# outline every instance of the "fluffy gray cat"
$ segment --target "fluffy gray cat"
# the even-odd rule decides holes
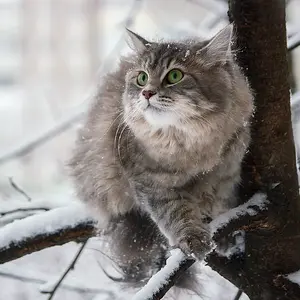
[[[162,265],[169,247],[178,247],[187,253],[192,253],[201,261],[211,249],[213,243],[207,222],[217,215],[235,205],[235,189],[240,180],[240,169],[242,160],[250,140],[249,131],[249,121],[253,107],[252,95],[245,78],[235,60],[231,46],[233,42],[233,28],[230,24],[209,41],[201,41],[194,39],[178,42],[151,42],[128,30],[131,46],[134,50],[134,54],[121,59],[118,69],[105,77],[91,107],[84,127],[80,132],[76,149],[71,162],[72,172],[79,197],[90,206],[99,218],[99,227],[105,230],[110,242],[109,247],[111,254],[125,273],[124,280],[140,282]]]

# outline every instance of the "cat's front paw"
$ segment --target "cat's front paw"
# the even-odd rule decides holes
[[[192,255],[192,254],[199,260],[203,260],[208,253],[213,249],[214,244],[209,233],[205,232],[199,232],[197,233],[193,231],[189,232],[188,230],[182,237],[178,239],[177,245],[184,253],[188,255]]]

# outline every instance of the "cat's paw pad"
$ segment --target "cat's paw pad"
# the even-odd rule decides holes
[[[199,260],[203,260],[208,253],[214,248],[214,244],[211,238],[208,234],[204,233],[197,234],[193,233],[194,234],[188,234],[186,235],[178,241],[178,247],[187,255],[193,255]]]

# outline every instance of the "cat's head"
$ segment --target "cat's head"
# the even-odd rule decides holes
[[[133,66],[126,75],[126,83],[123,101],[125,108],[125,116],[129,119],[143,119],[151,126],[159,128],[171,126],[180,127],[193,122],[209,122],[210,115],[222,114],[230,107],[232,90],[235,80],[234,70],[235,64],[231,48],[233,31],[232,25],[228,25],[213,38],[208,41],[191,40],[179,42],[151,42],[127,29],[131,47],[135,52]]]

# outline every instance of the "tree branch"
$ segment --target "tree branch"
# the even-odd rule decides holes
[[[86,214],[83,205],[73,205],[75,206],[58,208],[36,215],[31,216],[21,220],[16,221],[0,228],[0,264],[10,261],[31,253],[53,246],[60,245],[73,241],[81,242],[96,234],[95,222]]]
[[[167,292],[192,264],[194,264],[196,260],[194,258],[186,256],[180,249],[176,249],[171,251],[171,256],[167,260],[166,265],[150,279],[144,287],[134,296],[133,300],[151,300],[162,299]]]
[[[111,291],[102,289],[86,287],[75,286],[68,284],[65,284],[61,285],[61,288],[67,290],[80,293],[93,294],[105,294],[109,297],[111,297],[108,299],[114,299],[116,298],[115,294]],[[17,280],[23,282],[33,283],[38,284],[46,284],[47,281],[44,279],[30,277],[22,275],[20,275],[18,270],[18,274],[16,274],[12,272],[0,271],[0,275],[1,277],[5,277],[13,280]]]
[[[6,226],[0,229],[0,263],[4,263],[16,259],[20,257],[52,246],[65,244],[71,241],[81,242],[91,237],[96,235],[96,231],[95,222],[85,215],[83,206],[79,205],[74,207],[65,207],[59,208],[20,220]],[[264,219],[264,210],[267,203],[262,195],[258,194],[248,201],[249,202],[234,209],[222,215],[211,223],[217,241],[229,233],[240,229],[247,230],[253,230],[252,226],[244,226],[253,220],[255,220],[256,227],[261,225],[261,219]],[[171,270],[161,288],[154,293],[155,298],[149,299],[160,299],[170,288],[186,269],[194,263],[194,260],[189,257],[182,257],[176,270]],[[213,252],[207,259],[208,263],[215,269],[222,270],[226,269],[226,264],[231,261],[227,258],[219,257],[217,253]],[[20,236],[15,236],[19,231],[23,231]],[[242,267],[237,271],[242,275]],[[28,232],[23,232],[25,227]],[[31,232],[37,228],[40,230]],[[45,233],[45,228],[49,228]]]
[[[40,146],[59,135],[71,127],[77,122],[81,120],[84,114],[81,112],[77,112],[67,119],[56,125],[52,128],[43,133],[35,138],[24,143],[24,144],[17,147],[4,154],[0,158],[0,165],[9,161],[16,158],[21,157],[31,152],[36,148]]]
[[[9,177],[9,181],[11,185],[17,192],[21,194],[30,202],[32,200],[30,196],[22,189],[14,182],[12,177]]]
[[[51,292],[43,290],[42,293],[49,293],[49,297],[48,300],[52,300],[55,294],[55,293],[60,286],[64,279],[71,270],[74,269],[75,265],[79,258],[81,254],[85,247],[88,240],[85,240],[80,247],[77,253],[73,259],[70,264],[59,279],[55,284],[53,288],[51,288]],[[49,285],[49,283],[46,283],[46,285]]]

